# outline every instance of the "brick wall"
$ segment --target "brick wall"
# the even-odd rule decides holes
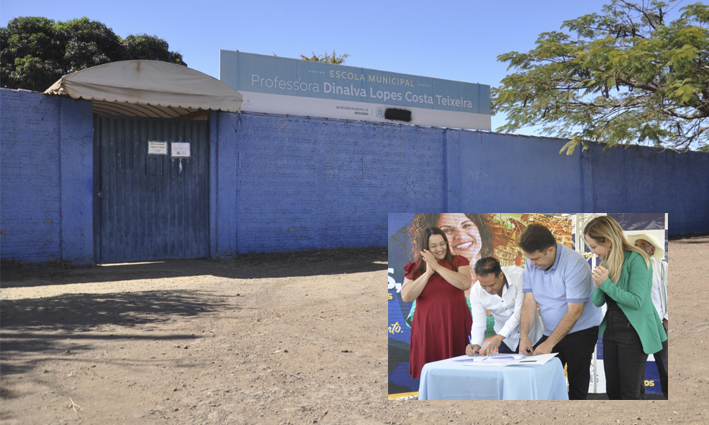
[[[709,232],[709,154],[695,152],[683,154],[649,148],[614,149],[604,154],[601,146],[592,145],[586,153],[578,149],[572,156],[558,155],[564,140],[458,130],[274,115],[214,113],[210,125],[210,256],[217,257],[252,252],[273,252],[319,248],[386,246],[388,213],[427,212],[668,212],[670,233]],[[93,262],[93,126],[90,102],[48,96],[38,93],[0,89],[0,258],[37,262],[60,259],[80,263]]]
[[[220,114],[219,129],[220,168],[219,173],[219,201],[221,218],[229,217],[229,213],[221,208],[233,210],[229,220],[237,225],[228,229],[232,235],[220,233],[219,240],[234,240],[238,252],[261,252],[316,248],[382,246],[386,245],[386,216],[388,212],[426,209],[434,212],[445,207],[445,188],[442,130],[390,125],[375,125],[358,122],[249,114]],[[230,245],[225,243],[222,252]]]
[[[49,96],[34,92],[0,89],[0,251],[3,259],[39,262],[63,259],[79,263],[91,262],[93,253],[92,210],[92,136],[91,103]]]
[[[668,234],[705,233],[709,232],[709,154],[696,152],[678,153],[663,149],[634,147],[614,149],[604,153],[601,145],[593,145],[584,156],[583,166],[592,179],[589,185],[592,191],[592,198],[588,202],[595,211],[604,211],[610,213],[631,213],[668,212]]]

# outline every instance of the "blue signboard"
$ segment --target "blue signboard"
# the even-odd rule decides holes
[[[244,95],[243,111],[296,114],[310,116],[384,121],[387,108],[400,108],[410,112],[411,119],[403,120],[413,124],[469,128],[490,129],[490,86],[338,65],[223,50],[220,56],[220,79]]]

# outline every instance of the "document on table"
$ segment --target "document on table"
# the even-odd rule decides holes
[[[500,366],[525,365],[544,364],[553,358],[558,353],[552,353],[550,354],[531,356],[526,356],[522,354],[498,354],[491,356],[472,356],[465,359],[458,359],[457,361],[464,362],[464,366]]]
[[[527,358],[519,360],[511,365],[515,365],[538,364],[544,364],[554,358],[559,353],[551,353],[547,354],[532,356],[524,356]]]

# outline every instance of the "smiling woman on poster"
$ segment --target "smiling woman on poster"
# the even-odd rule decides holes
[[[494,255],[494,239],[490,223],[484,214],[446,213],[419,213],[413,220],[410,232],[414,251],[417,252],[421,249],[417,245],[420,240],[421,233],[427,228],[432,227],[440,228],[445,234],[449,242],[452,255],[463,255],[472,265],[481,258]]]
[[[419,213],[414,218],[409,232],[414,255],[422,249],[420,245],[421,236],[425,229],[432,227],[440,228],[445,234],[449,243],[449,248],[452,255],[460,255],[464,257],[472,264],[481,258],[494,255],[494,238],[492,227],[486,214],[460,213]],[[414,302],[406,319],[406,324],[410,327],[416,312],[416,302]],[[494,320],[490,314],[487,325],[486,337],[494,335]],[[470,311],[469,296],[470,290],[465,291],[466,302]],[[477,279],[471,266],[471,283]]]
[[[405,278],[401,290],[401,297],[404,302],[411,302],[417,299],[418,307],[412,323],[410,346],[410,363],[409,372],[413,378],[420,378],[421,370],[426,363],[458,356],[465,354],[468,333],[472,325],[472,318],[465,299],[464,291],[469,289],[471,285],[469,262],[465,257],[451,254],[448,241],[444,232],[437,227],[428,227],[422,232],[419,245],[421,249],[416,255],[417,260],[404,265]]]
[[[603,355],[606,380],[606,391],[609,399],[641,399],[641,391],[647,356],[661,350],[663,341],[667,340],[667,335],[651,299],[652,283],[652,268],[647,254],[642,250],[630,244],[625,237],[622,228],[612,217],[600,216],[589,222],[584,229],[584,235],[589,248],[603,261],[593,271],[593,277],[596,288],[592,294],[591,301],[599,307],[607,303],[607,310],[600,327],[603,344]]]

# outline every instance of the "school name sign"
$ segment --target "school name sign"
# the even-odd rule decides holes
[[[410,110],[411,124],[420,125],[490,130],[490,89],[488,85],[474,84],[366,69],[269,56],[222,50],[220,54],[220,80],[234,88],[243,95],[242,111],[376,121],[386,121],[387,109]]]

